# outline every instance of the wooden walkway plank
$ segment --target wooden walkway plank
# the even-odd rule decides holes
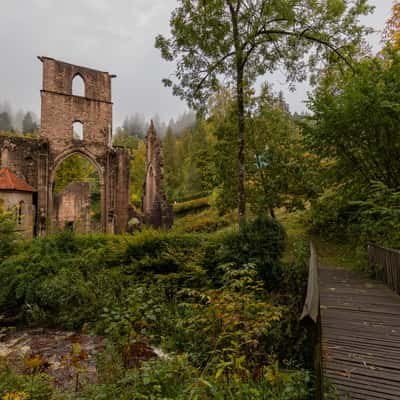
[[[394,293],[383,284],[366,279],[356,272],[342,269],[326,267],[319,267],[320,289],[320,302],[322,345],[322,365],[324,378],[335,388],[341,399],[367,400],[384,399],[391,400],[400,399],[400,297]]]

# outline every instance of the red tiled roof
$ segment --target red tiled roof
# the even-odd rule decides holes
[[[30,192],[34,192],[33,187],[28,184],[22,179],[18,177],[14,174],[7,168],[0,168],[0,190],[10,190]]]

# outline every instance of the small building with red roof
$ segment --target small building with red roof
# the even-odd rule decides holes
[[[0,169],[0,210],[7,211],[11,211],[15,212],[17,230],[22,233],[26,237],[33,237],[34,220],[36,213],[33,204],[33,194],[36,190],[23,179],[14,174],[9,168],[4,167]]]

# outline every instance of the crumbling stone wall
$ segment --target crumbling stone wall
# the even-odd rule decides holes
[[[99,176],[101,197],[102,231],[120,233],[127,230],[129,202],[129,152],[124,149],[116,149],[112,147],[112,119],[111,80],[114,76],[108,73],[70,64],[45,57],[39,57],[43,64],[43,80],[41,122],[40,136],[46,138],[49,144],[49,169],[47,210],[50,218],[54,215],[54,209],[53,186],[57,167],[72,154],[79,154],[91,161],[96,168]],[[72,95],[72,81],[77,74],[83,79],[85,87],[85,97]],[[76,140],[73,135],[73,124],[76,120],[83,124],[83,140]]]
[[[12,191],[0,191],[0,210],[7,211],[13,211],[15,214],[15,229],[26,239],[32,238],[34,231],[34,225],[35,207],[32,202],[32,192]]]
[[[25,202],[26,206],[26,213],[24,219],[27,226],[23,229],[38,235],[40,222],[38,214],[39,204],[45,204],[47,198],[48,162],[48,144],[47,139],[21,137],[17,136],[13,137],[6,135],[0,135],[0,166],[9,168],[13,173],[22,179],[35,189],[34,193],[30,195],[31,200]]]
[[[48,139],[50,143],[50,156],[55,158],[67,150],[74,148],[78,149],[83,147],[96,158],[102,158],[106,156],[107,150],[111,147],[112,123],[111,80],[113,76],[107,73],[69,64],[46,57],[39,57],[43,64],[43,88],[41,92],[42,101],[41,116],[41,126],[40,135]],[[72,94],[72,81],[77,74],[83,79],[85,86],[85,97],[77,96]],[[83,141],[73,139],[72,132],[72,124],[76,121],[83,123]]]
[[[156,133],[152,120],[146,138],[146,175],[143,189],[144,193],[142,200],[142,209],[145,224],[151,225],[156,228],[170,229],[173,223],[173,212],[172,207],[167,200],[164,188],[163,165],[162,147],[161,142]]]
[[[62,230],[68,227],[79,233],[88,233],[92,231],[91,219],[90,214],[91,209],[90,194],[90,185],[86,182],[73,182],[68,185],[59,193],[55,197],[55,223],[58,229]]]
[[[48,145],[47,140],[43,140],[38,138],[14,137],[6,135],[0,135],[0,167],[7,167],[14,173],[33,187],[37,189],[41,181],[40,173],[47,168],[46,167],[48,154]]]

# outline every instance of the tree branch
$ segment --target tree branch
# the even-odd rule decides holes
[[[341,59],[351,68],[353,72],[355,71],[354,67],[348,59],[343,55],[341,53],[338,48],[333,45],[329,42],[325,40],[307,34],[308,28],[301,32],[297,32],[281,30],[264,30],[260,31],[260,35],[267,35],[269,36],[273,34],[278,34],[286,36],[295,36],[299,38],[303,38],[323,45],[330,49]],[[268,39],[257,43],[260,44],[269,40]]]
[[[196,95],[199,91],[204,83],[207,79],[218,67],[220,65],[228,58],[236,54],[235,53],[234,51],[231,52],[225,55],[212,65],[208,70],[205,76],[201,79],[194,92],[194,95]]]

